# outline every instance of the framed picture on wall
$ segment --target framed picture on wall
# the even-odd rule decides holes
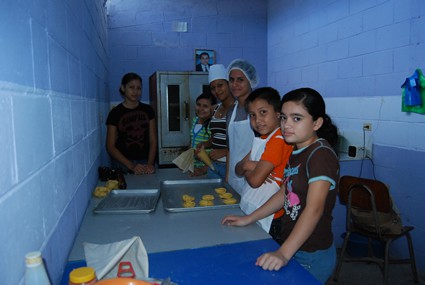
[[[196,71],[207,72],[209,71],[209,67],[215,63],[215,52],[214,50],[202,49],[195,49],[195,69]]]

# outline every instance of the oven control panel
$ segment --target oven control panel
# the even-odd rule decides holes
[[[158,161],[159,166],[164,165],[169,165],[174,163],[172,161],[176,158],[183,152],[187,149],[187,147],[185,148],[162,148],[159,150],[159,154]]]

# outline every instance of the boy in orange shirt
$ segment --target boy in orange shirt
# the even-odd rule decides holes
[[[260,136],[254,138],[252,149],[235,167],[236,174],[245,177],[246,183],[242,192],[240,207],[247,215],[253,212],[262,205],[274,194],[280,189],[285,166],[288,161],[292,151],[292,146],[286,144],[280,129],[280,94],[274,89],[269,87],[265,87],[254,90],[247,98],[245,104],[249,117],[251,126]],[[280,219],[283,214],[283,208],[273,215],[271,215],[258,221],[261,227],[273,237],[277,242],[282,243],[280,239]]]

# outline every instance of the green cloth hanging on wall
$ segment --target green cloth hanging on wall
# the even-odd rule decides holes
[[[421,69],[416,69],[414,74],[410,77],[406,79],[402,86],[402,112],[412,112],[421,114],[425,114],[425,78],[422,73]]]

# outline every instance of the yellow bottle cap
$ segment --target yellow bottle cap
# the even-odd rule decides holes
[[[96,275],[94,269],[90,267],[81,267],[71,271],[69,278],[69,280],[73,283],[82,283],[90,281],[96,278]]]

